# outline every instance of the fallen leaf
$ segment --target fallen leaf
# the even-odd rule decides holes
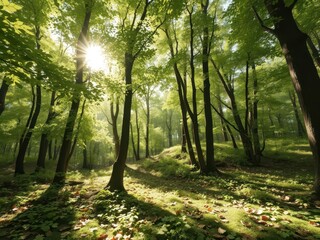
[[[223,234],[227,231],[224,229],[219,227],[218,230],[219,235],[220,234]]]
[[[269,221],[270,219],[270,217],[266,215],[262,215],[261,218],[261,220],[265,221]]]
[[[99,240],[104,240],[109,236],[106,234],[102,234],[96,239]]]

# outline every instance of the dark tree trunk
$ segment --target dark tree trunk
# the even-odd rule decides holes
[[[257,97],[258,89],[258,81],[256,71],[255,64],[253,61],[252,66],[253,90],[253,94],[252,98],[253,104],[252,110],[251,129],[252,137],[254,152],[254,159],[255,165],[260,165],[261,159],[261,149],[259,137],[258,126],[258,95]]]
[[[136,152],[137,156],[136,160],[140,160],[140,131],[139,122],[138,113],[138,109],[136,106],[135,111],[135,120],[136,124],[137,138],[137,145]]]
[[[202,4],[202,9],[203,17],[206,23],[202,33],[202,62],[203,84],[203,96],[204,102],[205,124],[206,148],[206,173],[211,172],[216,172],[217,170],[215,165],[214,156],[214,146],[213,127],[213,123],[211,105],[211,101],[210,97],[211,95],[210,90],[209,67],[209,57],[210,53],[211,39],[209,39],[209,31],[207,17],[208,19],[208,12],[207,12],[209,4],[209,0],[206,0],[204,4]]]
[[[186,136],[184,128],[184,123],[182,119],[181,136],[181,153],[187,153],[187,146],[186,148],[187,143]],[[184,118],[182,117],[183,120]],[[180,104],[181,106],[181,103]]]
[[[131,113],[132,99],[133,93],[131,83],[132,85],[132,72],[134,61],[135,60],[132,54],[127,52],[125,55],[125,71],[126,91],[124,105],[122,125],[122,129],[120,141],[120,150],[117,158],[115,163],[114,163],[112,172],[111,177],[108,184],[107,183],[107,187],[111,192],[116,190],[120,191],[124,191],[123,177],[124,173],[128,150],[129,142],[130,125]]]
[[[298,137],[303,137],[305,135],[305,131],[301,121],[299,115],[298,109],[296,101],[296,96],[294,92],[293,91],[289,91],[289,95],[291,102],[292,103],[295,116],[297,125],[297,133]]]
[[[149,143],[149,139],[150,121],[150,88],[151,87],[147,86],[146,103],[146,134],[145,138],[146,150],[145,157],[148,158],[150,157]]]
[[[235,138],[229,125],[227,124],[226,123],[226,127],[231,138],[233,146],[234,149],[238,149],[238,148]]]
[[[268,29],[277,37],[279,41],[288,66],[292,81],[298,97],[304,118],[307,134],[315,163],[315,177],[314,188],[316,197],[320,199],[320,113],[319,109],[320,103],[320,97],[319,93],[320,85],[320,79],[315,65],[306,43],[308,36],[299,29],[292,14],[292,10],[296,2],[295,0],[291,5],[287,6],[283,0],[273,1],[269,0],[265,0],[265,4],[269,13],[274,21],[274,29]]]
[[[168,147],[172,147],[173,146],[172,131],[172,121],[173,111],[171,110],[169,110],[169,114],[167,110],[166,112],[166,125],[168,132]]]
[[[74,90],[74,93],[70,111],[68,116],[61,147],[55,175],[52,183],[60,184],[64,184],[65,180],[65,177],[68,165],[68,160],[70,156],[72,141],[73,133],[78,111],[80,104],[80,98],[81,94],[80,94],[79,90]],[[83,85],[83,70],[85,63],[85,50],[87,42],[87,34],[89,30],[89,23],[91,15],[91,7],[86,4],[86,11],[82,28],[81,32],[78,39],[76,50],[76,76],[75,83],[79,86]]]
[[[46,131],[42,133],[40,142],[40,146],[38,156],[36,169],[35,170],[36,172],[40,170],[45,168],[45,160],[49,144],[48,135],[48,134],[47,130],[43,130]],[[53,109],[55,102],[55,91],[53,91],[51,95],[50,107],[49,110],[47,118],[45,124],[45,126],[48,126],[55,116],[55,111],[54,113]]]
[[[191,163],[191,164],[199,169],[201,167],[200,166],[196,159],[192,144],[189,130],[188,126],[187,113],[187,108],[191,108],[188,106],[188,102],[186,98],[186,85],[185,85],[179,70],[177,64],[174,60],[173,67],[177,84],[178,88],[178,92],[181,111],[182,116],[183,130],[183,138],[185,135],[185,138]],[[168,30],[164,30],[167,37],[168,43],[169,49],[170,47],[171,58],[173,59],[175,58],[175,54],[173,46],[172,40],[168,32]]]
[[[49,160],[52,160],[53,159],[52,148],[52,140],[50,140],[48,146],[48,154]]]
[[[111,122],[113,134],[113,138],[115,149],[115,159],[118,155],[120,146],[120,141],[118,132],[117,123],[119,112],[119,99],[117,98],[115,105],[115,110],[114,108],[114,104],[113,100],[110,104]]]
[[[184,96],[184,98],[183,98],[186,103],[187,110],[191,119],[192,123],[194,138],[194,142],[196,149],[201,173],[206,174],[208,173],[208,170],[205,161],[200,139],[199,132],[198,114],[197,105],[197,93],[195,81],[195,76],[194,53],[194,32],[192,16],[193,14],[193,8],[192,11],[189,11],[189,15],[190,37],[189,45],[190,51],[190,57],[189,61],[190,69],[190,78],[192,90],[192,111],[189,105],[187,100],[187,96],[186,87],[182,88]]]
[[[34,102],[35,107],[34,112],[30,111],[31,121],[30,119],[30,124],[27,128],[26,126],[26,131],[25,135],[21,137],[20,142],[18,154],[16,159],[15,170],[15,175],[22,174],[24,174],[24,160],[27,149],[32,136],[33,130],[35,126],[40,112],[41,106],[41,87],[38,85],[36,85],[36,93],[35,104]]]
[[[9,85],[6,80],[6,77],[4,77],[1,85],[0,92],[0,117],[1,115],[5,109],[5,101],[6,95],[8,91],[9,87]]]
[[[231,104],[232,114],[233,112],[233,117],[240,135],[241,140],[245,153],[248,162],[255,164],[254,157],[254,152],[252,143],[248,134],[246,131],[239,114],[237,103],[235,98],[234,91],[232,84],[225,79],[218,68],[213,59],[211,59],[211,61],[214,67],[223,86],[230,100]]]

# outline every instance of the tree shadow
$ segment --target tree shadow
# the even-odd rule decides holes
[[[36,238],[41,239],[63,239],[63,235],[72,228],[72,224],[75,219],[75,206],[69,203],[69,192],[63,189],[64,185],[50,185],[41,195],[39,198],[24,204],[22,208],[17,210],[19,213],[12,219],[2,222],[0,226],[0,239],[34,239]]]

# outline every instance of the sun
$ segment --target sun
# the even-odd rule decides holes
[[[86,50],[86,64],[90,69],[92,71],[100,71],[105,69],[106,67],[106,58],[104,54],[103,49],[98,45],[89,45],[87,49]]]

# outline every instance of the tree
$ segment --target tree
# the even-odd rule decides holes
[[[143,50],[148,48],[148,46],[154,35],[158,29],[166,19],[169,7],[170,8],[173,1],[155,2],[152,0],[140,0],[137,2],[128,2],[123,10],[120,3],[116,5],[120,20],[118,31],[118,37],[123,45],[122,47],[124,51],[125,85],[126,84],[124,105],[121,136],[120,139],[120,152],[113,166],[111,177],[106,187],[112,191],[117,190],[124,191],[123,177],[129,144],[130,123],[133,92],[132,85],[132,73],[135,61],[143,54]],[[164,16],[161,15],[156,18],[156,22],[151,18],[147,17],[149,12],[154,14],[163,12]]]
[[[67,120],[61,147],[58,161],[55,176],[52,183],[63,184],[65,181],[65,176],[67,169],[71,151],[72,143],[72,137],[79,107],[80,105],[81,92],[77,89],[75,89],[73,95],[72,103]],[[75,84],[79,86],[83,85],[84,81],[83,77],[84,73],[85,59],[85,50],[88,42],[87,37],[89,30],[89,24],[92,12],[95,2],[95,0],[89,0],[84,2],[84,8],[85,14],[80,34],[79,35],[76,48],[76,71]]]
[[[315,164],[315,180],[314,185],[315,197],[320,199],[320,112],[317,107],[320,103],[320,97],[317,90],[320,89],[320,79],[317,70],[307,46],[307,42],[308,36],[300,30],[293,15],[292,11],[298,1],[295,0],[289,5],[282,0],[273,1],[265,0],[264,4],[271,18],[274,28],[267,27],[258,14],[256,14],[259,21],[264,30],[275,36],[278,40],[287,63],[292,81],[299,100],[303,115],[305,125]]]

